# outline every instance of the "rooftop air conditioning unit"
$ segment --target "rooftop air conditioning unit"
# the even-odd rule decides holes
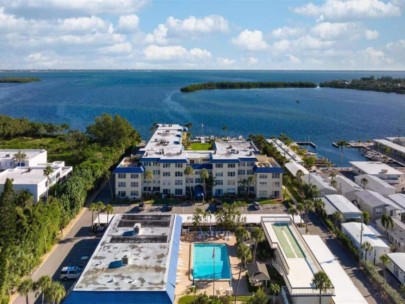
[[[141,225],[140,223],[136,223],[133,228],[133,232],[134,236],[139,235],[141,231]]]

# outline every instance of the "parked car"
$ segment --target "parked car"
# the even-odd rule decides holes
[[[170,205],[164,205],[161,210],[163,212],[168,212],[172,211],[172,206]]]
[[[144,211],[145,209],[145,203],[144,202],[140,202],[138,206],[138,210],[140,211]]]
[[[89,256],[82,256],[80,260],[80,268],[84,269],[84,268],[86,265],[89,259]]]
[[[260,210],[261,208],[260,203],[256,201],[256,203],[255,201],[252,205],[252,209],[255,210]]]
[[[60,273],[60,279],[63,280],[76,279],[80,277],[82,271],[80,267],[76,266],[67,266],[63,267]]]

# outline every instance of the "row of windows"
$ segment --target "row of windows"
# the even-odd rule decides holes
[[[118,182],[118,187],[121,188],[125,188],[126,186],[126,182]],[[131,182],[130,185],[130,187],[135,188],[135,187],[139,187],[139,183],[137,182]]]
[[[133,197],[137,197],[139,196],[139,192],[137,191],[130,191],[130,196]],[[125,197],[127,196],[126,191],[118,191],[118,196],[121,197]]]
[[[118,176],[119,179],[124,179],[126,178],[126,174],[124,173],[119,173]],[[139,174],[130,174],[130,178],[133,179],[137,179],[139,178]]]
[[[247,175],[251,175],[254,174],[252,170],[238,170],[238,174],[240,175],[244,175],[246,171]],[[273,173],[271,178],[275,179],[280,178],[280,174],[278,173]],[[176,177],[181,177],[183,176],[183,172],[181,171],[176,171],[175,174]],[[126,178],[126,174],[124,173],[119,173],[118,176],[119,179],[124,179]],[[139,174],[130,174],[130,178],[133,179],[137,179],[139,178]],[[236,172],[232,171],[226,174],[230,177],[236,176]],[[167,177],[171,176],[171,172],[163,172],[163,177]],[[267,174],[260,174],[258,179],[263,179],[267,178]],[[153,175],[160,175],[160,170],[153,170]],[[223,172],[216,172],[216,177],[221,177],[223,176]],[[196,178],[196,183],[201,183],[200,179]],[[196,175],[197,173],[199,171],[196,171]],[[178,164],[181,165],[183,164]]]

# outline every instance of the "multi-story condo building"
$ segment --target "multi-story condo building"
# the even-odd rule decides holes
[[[252,142],[244,140],[233,140],[227,141],[215,140],[212,150],[197,151],[191,150],[186,150],[182,143],[186,136],[187,128],[177,124],[159,124],[155,132],[145,147],[140,149],[137,155],[125,158],[121,162],[113,172],[115,176],[115,193],[117,197],[141,198],[143,194],[148,193],[176,196],[185,196],[191,194],[198,197],[204,195],[209,184],[201,178],[201,171],[205,169],[210,177],[211,183],[210,188],[213,196],[235,195],[239,193],[253,195],[258,198],[279,198],[282,194],[282,169],[274,159],[263,155],[259,155],[259,151]]]

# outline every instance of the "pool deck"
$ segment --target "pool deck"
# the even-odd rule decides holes
[[[192,247],[193,243],[218,243],[227,244],[231,271],[233,279],[231,281],[227,280],[215,280],[215,292],[225,296],[227,290],[231,289],[236,291],[237,280],[239,273],[239,265],[240,261],[237,257],[236,244],[236,237],[232,234],[225,239],[223,237],[217,238],[208,238],[204,240],[199,240],[193,235],[185,237],[183,235],[180,245],[179,261],[177,273],[176,295],[176,299],[175,303],[178,303],[178,299],[187,294],[189,289],[193,283],[191,275],[192,261]],[[213,282],[209,280],[196,280],[197,288],[197,294],[201,294],[205,293],[208,295],[213,295]],[[238,295],[250,295],[245,277],[247,271],[243,269],[241,276],[241,281],[239,286]]]

